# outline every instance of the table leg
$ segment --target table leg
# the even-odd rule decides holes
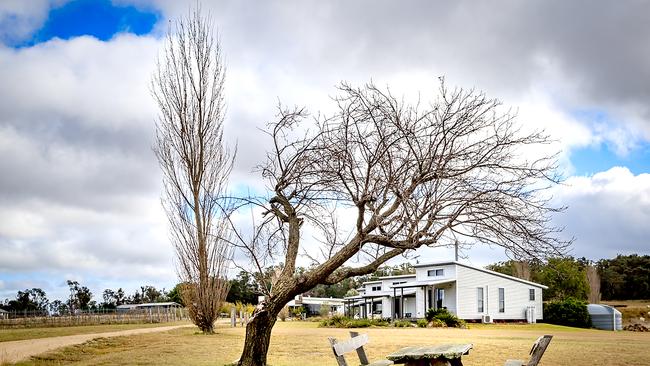
[[[432,360],[431,361],[430,366],[451,366],[451,365],[448,360],[434,359]]]
[[[409,362],[406,363],[405,366],[451,366],[451,364],[446,360],[442,360],[436,359],[428,360],[424,359],[422,360],[417,360]]]

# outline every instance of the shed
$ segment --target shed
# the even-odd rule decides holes
[[[610,306],[598,304],[588,304],[587,307],[592,321],[592,325],[594,328],[606,330],[622,330],[622,316],[621,312]]]

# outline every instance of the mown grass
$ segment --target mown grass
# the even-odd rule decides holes
[[[553,334],[554,338],[542,361],[542,365],[645,365],[650,357],[650,334],[576,329],[543,324],[527,325],[471,325],[471,329],[434,328],[367,328],[360,331],[369,334],[370,342],[365,348],[371,359],[381,359],[387,354],[402,347],[412,345],[446,343],[473,343],[474,347],[470,354],[462,359],[466,366],[503,365],[505,360],[513,358],[527,359],[530,346],[540,334]],[[84,344],[66,348],[35,357],[17,365],[152,365],[223,365],[236,359],[241,351],[244,339],[244,329],[219,327],[216,334],[207,336],[200,334],[193,328],[177,329],[169,332],[145,334],[134,336],[98,339]],[[278,322],[273,332],[268,362],[273,366],[292,365],[310,366],[335,364],[327,339],[329,335],[343,340],[349,337],[348,329],[318,328],[316,322]],[[348,359],[353,365],[356,361],[352,353]]]
[[[109,332],[141,328],[169,326],[184,324],[189,324],[187,321],[179,322],[139,324],[117,324],[80,326],[66,327],[25,328],[9,329],[0,329],[0,342],[53,337],[61,336]]]

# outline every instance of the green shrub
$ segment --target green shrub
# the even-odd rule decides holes
[[[389,321],[382,319],[351,319],[347,317],[339,315],[334,315],[328,319],[324,319],[320,320],[319,327],[346,328],[363,328],[373,326],[384,327],[389,325]]]
[[[543,308],[544,320],[545,322],[553,324],[570,326],[583,328],[587,328],[591,327],[591,319],[588,311],[586,302],[572,298],[568,298],[563,300],[552,301],[544,304]]]
[[[428,326],[436,328],[439,327],[445,327],[447,326],[445,322],[439,319],[434,319],[428,323]]]
[[[416,323],[417,327],[424,328],[425,328],[429,325],[427,324],[430,322],[425,319],[418,319]]]
[[[437,319],[445,323],[446,326],[451,327],[457,327],[462,328],[466,327],[466,323],[464,321],[448,311],[448,310],[443,308],[441,309],[437,309],[429,308],[426,313],[426,319],[430,322]]]
[[[393,324],[394,327],[411,327],[412,325],[412,323],[410,321],[406,320],[396,320]]]
[[[387,320],[383,319],[373,319],[370,321],[372,326],[384,327],[389,325],[389,323]]]
[[[439,309],[438,309],[431,308],[426,311],[425,317],[428,321],[432,321],[434,319],[438,318],[439,314],[440,315],[450,314],[448,310],[443,308]]]
[[[373,325],[371,320],[367,319],[353,319],[355,320],[350,320],[347,325],[347,328],[364,328],[369,327]]]
[[[347,328],[350,326],[348,326],[351,320],[347,317],[339,315],[335,315],[327,319],[323,319],[318,326],[325,327],[343,328]]]

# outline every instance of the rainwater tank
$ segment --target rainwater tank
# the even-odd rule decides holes
[[[622,330],[622,316],[621,312],[610,306],[598,304],[587,304],[588,310],[591,317],[593,327],[598,329],[609,330]]]

